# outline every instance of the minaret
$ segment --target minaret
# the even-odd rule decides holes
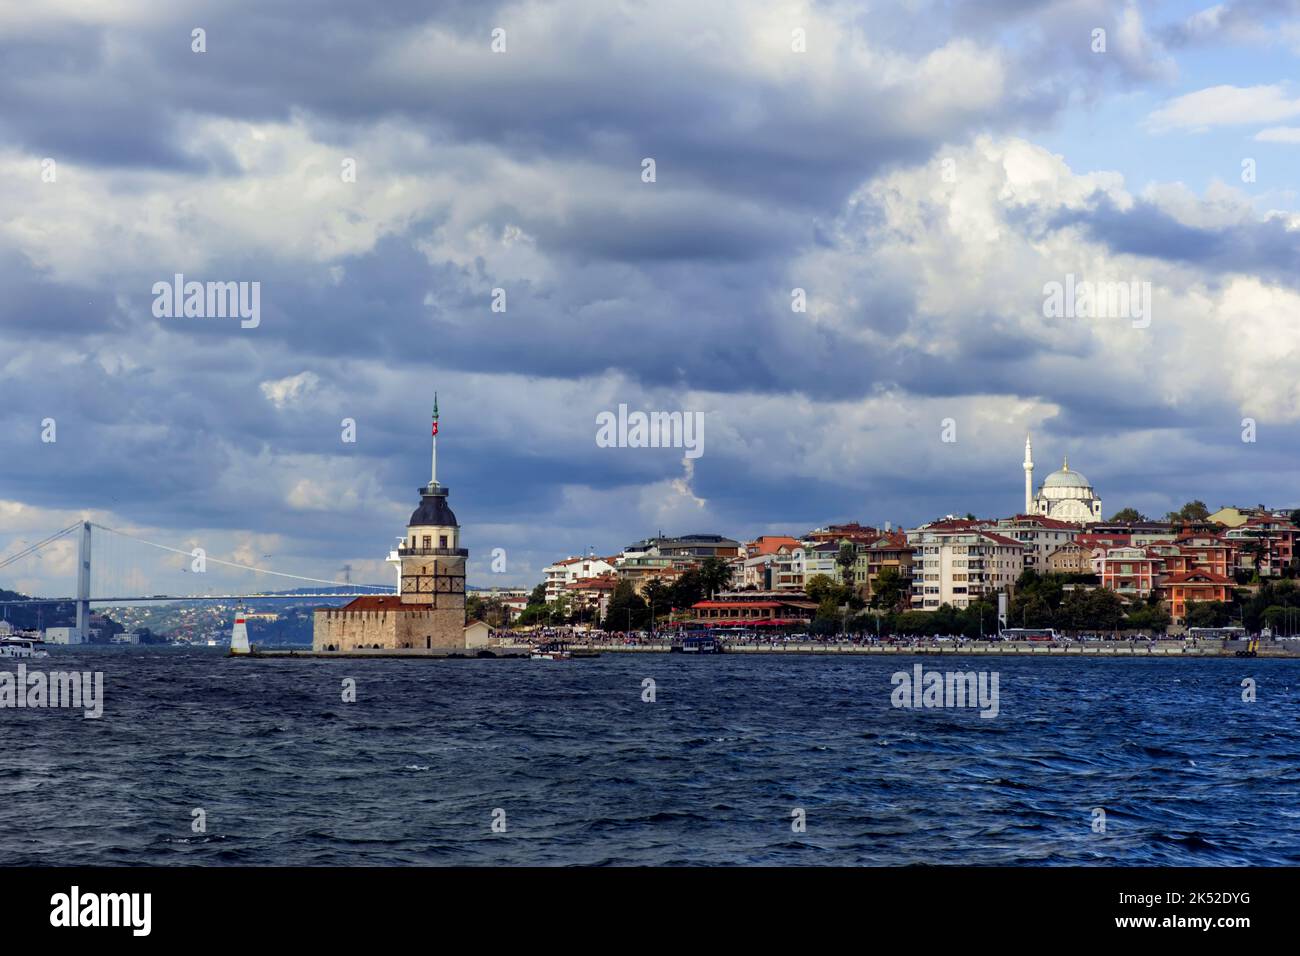
[[[1023,464],[1025,475],[1025,485],[1024,514],[1031,514],[1033,501],[1032,480],[1033,469],[1031,436],[1027,431],[1025,447],[1025,456]]]

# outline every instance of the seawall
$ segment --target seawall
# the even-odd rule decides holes
[[[1238,650],[1246,650],[1244,641],[1226,647],[1220,642],[1189,645],[1179,641],[1163,641],[1150,643],[1108,642],[1084,642],[1054,645],[1030,644],[1019,642],[971,642],[962,643],[828,644],[816,643],[728,644],[724,653],[731,654],[911,655],[967,656],[980,655],[1022,655],[1088,657],[1236,657]],[[632,645],[591,645],[591,649],[606,653],[668,653],[671,645],[664,643]],[[1300,642],[1289,642],[1291,646],[1260,643],[1257,658],[1300,658]],[[528,646],[511,644],[500,647],[527,651]],[[588,647],[584,643],[573,647]]]

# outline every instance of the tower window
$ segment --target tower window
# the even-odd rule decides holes
[[[431,536],[425,535],[423,538],[423,548],[427,549],[431,548]]]
[[[448,547],[446,535],[440,535],[440,543],[439,548],[445,549]]]

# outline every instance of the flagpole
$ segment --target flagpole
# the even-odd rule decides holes
[[[432,448],[431,471],[431,487],[437,487],[438,483],[436,475],[438,422],[439,416],[438,412],[437,395],[435,391],[435,396],[432,419]]]

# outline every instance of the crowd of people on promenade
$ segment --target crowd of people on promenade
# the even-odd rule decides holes
[[[871,632],[816,635],[804,632],[772,632],[717,630],[708,632],[727,645],[775,647],[794,645],[837,646],[897,646],[930,648],[959,647],[1001,642],[997,634],[975,639],[962,635],[877,635]],[[494,635],[508,642],[561,642],[581,647],[599,647],[669,645],[681,640],[683,633],[699,633],[674,629],[631,631],[611,631],[567,625],[539,627],[524,631],[497,630]],[[1134,647],[1151,647],[1162,641],[1175,640],[1191,648],[1220,643],[1188,636],[1176,637],[1155,636],[1148,634],[1082,634],[1072,636],[1058,635],[1055,639],[1032,642],[1041,647],[1060,647],[1092,642],[1125,643]]]

